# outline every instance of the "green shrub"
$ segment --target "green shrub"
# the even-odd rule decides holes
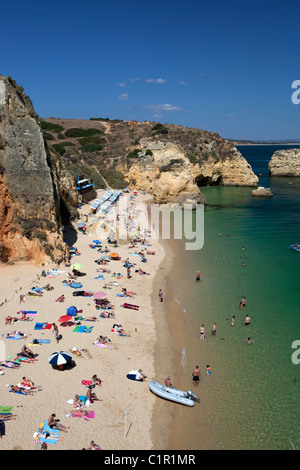
[[[51,134],[47,132],[43,132],[43,138],[46,140],[55,140],[54,136]]]
[[[53,144],[52,146],[55,151],[61,155],[63,155],[65,152],[65,147],[70,146],[75,146],[75,144],[71,142],[62,142],[64,143]]]
[[[71,128],[66,131],[65,134],[66,137],[73,137],[71,138],[83,137],[94,136],[92,135],[100,134],[104,135],[105,133],[102,131],[98,129],[92,128],[88,129],[78,128]]]
[[[94,152],[103,150],[103,145],[99,144],[92,143],[88,143],[80,147],[83,152]]]
[[[191,152],[188,156],[190,162],[194,164],[194,162],[195,164],[197,160],[196,156],[192,153]]]
[[[64,129],[61,125],[60,127],[60,125],[45,121],[40,121],[40,123],[42,130],[46,130],[56,132],[54,133],[59,133],[65,130]]]
[[[128,159],[134,158],[138,158],[139,157],[138,153],[139,155],[139,151],[140,153],[141,151],[142,150],[137,148],[132,151],[133,152],[128,153],[127,158]]]
[[[168,132],[168,128],[167,128],[160,123],[157,123],[152,129],[154,132],[154,134],[167,134]]]

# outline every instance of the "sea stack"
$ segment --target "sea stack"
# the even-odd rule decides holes
[[[284,176],[295,177],[300,176],[300,148],[291,148],[284,150],[279,150],[274,152],[268,165],[269,169],[270,176]]]

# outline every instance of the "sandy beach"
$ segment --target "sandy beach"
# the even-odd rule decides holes
[[[158,344],[157,327],[166,320],[163,315],[163,303],[158,302],[158,292],[168,266],[164,261],[165,250],[158,240],[148,239],[148,247],[138,243],[133,248],[129,243],[121,242],[115,249],[102,239],[102,247],[107,246],[110,252],[117,252],[122,260],[110,260],[107,265],[99,265],[94,261],[104,254],[89,246],[97,236],[96,228],[99,214],[88,217],[86,234],[78,231],[75,245],[80,255],[71,257],[71,263],[81,263],[83,267],[80,271],[86,274],[75,279],[82,284],[81,290],[92,293],[104,291],[113,306],[114,318],[99,318],[100,311],[96,309],[93,296],[72,296],[76,290],[64,283],[73,269],[64,265],[34,266],[28,263],[0,266],[0,305],[1,339],[5,345],[6,359],[14,360],[25,343],[37,356],[34,362],[22,362],[19,368],[0,367],[4,373],[0,377],[0,406],[13,406],[12,412],[17,418],[5,422],[5,434],[0,441],[0,450],[10,450],[17,448],[31,450],[40,444],[34,441],[34,433],[38,431],[40,424],[54,413],[61,423],[69,429],[65,432],[60,431],[59,440],[47,446],[49,450],[78,450],[89,447],[92,440],[104,450],[126,450],[153,449],[153,438],[160,420],[153,421],[154,405],[159,411],[159,400],[148,390],[148,382],[153,379],[162,381],[172,360],[171,348],[166,346],[162,337]],[[95,373],[103,382],[92,390],[101,401],[94,401],[90,407],[82,407],[88,413],[87,417],[69,416],[77,411],[68,402],[78,395],[86,395],[88,388],[81,382],[90,380]],[[47,359],[54,351],[69,351],[75,348],[82,352],[80,357],[71,352],[76,365],[70,369],[61,371],[53,369]],[[76,325],[62,327],[58,320],[74,305],[82,317],[96,317],[96,321],[81,320],[80,325],[89,328],[88,332],[75,332]],[[28,396],[11,392],[8,385],[16,385],[22,382],[24,376],[43,388]],[[61,338],[57,344],[52,328],[39,330],[34,329],[37,323],[57,324]],[[131,371],[141,369],[147,377],[145,382],[130,380],[125,376]],[[166,350],[165,362],[157,368],[154,361],[157,353]],[[99,335],[109,337],[108,347],[99,347],[95,343]],[[37,312],[30,321],[21,321],[21,310]],[[127,336],[121,336],[111,330],[114,324],[121,324]],[[132,204],[147,203],[147,196],[139,195],[132,200]],[[41,273],[43,269],[48,273],[50,269],[62,271],[59,275],[43,277]],[[146,254],[147,263],[142,262],[138,252],[147,249],[156,254]],[[7,338],[14,330],[28,336],[20,339]],[[82,220],[86,220],[86,215],[89,211],[89,205],[84,205],[80,210]],[[35,287],[42,289],[42,296],[27,295]],[[129,280],[124,262],[128,258],[132,265]],[[122,287],[135,294],[131,297],[122,297]],[[139,306],[138,310],[121,307],[125,302]],[[5,325],[7,316],[15,317],[19,320]],[[110,273],[99,273],[96,269],[108,269]],[[136,271],[140,268],[148,274],[139,275]],[[56,300],[62,295],[66,296],[63,303]],[[21,294],[26,294],[25,301],[20,303]],[[40,344],[33,344],[34,339],[42,340]],[[48,283],[52,287],[49,291],[44,288]],[[103,286],[111,284],[109,289]]]

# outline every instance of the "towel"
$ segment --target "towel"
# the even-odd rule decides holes
[[[10,413],[12,411],[13,407],[14,406],[0,406],[0,414],[6,413]]]
[[[34,330],[51,329],[52,325],[51,323],[36,323],[34,329]]]
[[[91,411],[83,418],[85,419],[90,418],[94,418],[95,416],[95,411]],[[72,412],[71,415],[73,417],[82,417],[79,411],[75,412]]]
[[[93,326],[89,327],[85,326],[77,326],[73,331],[73,332],[86,333],[90,333],[93,329],[94,327]]]
[[[47,344],[51,342],[51,340],[49,339],[35,339],[31,340],[34,342],[32,344],[37,341],[39,345],[40,344]]]

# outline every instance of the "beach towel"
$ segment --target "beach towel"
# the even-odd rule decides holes
[[[25,338],[20,336],[20,335],[16,335],[12,336],[6,337],[6,339],[11,339],[20,340],[22,337],[22,339]]]
[[[81,352],[82,357],[85,359],[93,359],[92,355],[91,355],[87,349],[82,349]]]
[[[13,408],[13,406],[0,406],[0,414],[2,414],[11,413],[11,412]]]
[[[24,396],[29,396],[27,394],[23,394],[21,391],[17,391],[9,390],[9,392],[10,392],[23,395]]]
[[[36,323],[34,329],[35,330],[51,329],[52,325],[51,323]]]
[[[37,315],[37,311],[20,311],[16,313],[22,314],[26,314],[26,316],[35,316]]]
[[[93,326],[89,327],[85,326],[77,326],[73,331],[73,332],[84,333],[90,333],[93,329],[94,327]]]
[[[108,349],[112,350],[112,346],[111,348],[108,344],[99,343],[96,343],[96,346],[101,348]]]
[[[50,428],[47,422],[48,421],[43,421],[41,425],[40,426],[40,430],[41,428],[43,432],[47,432],[50,434],[57,436],[58,437],[52,438],[44,438],[40,437],[39,440],[40,442],[44,442],[48,444],[56,444],[60,434],[58,429],[54,429]]]
[[[81,379],[81,384],[87,386],[91,384],[92,382],[91,380],[87,380],[83,379],[82,381]],[[101,386],[101,382],[102,384],[101,380],[100,383],[98,381],[95,385]]]
[[[95,411],[89,411],[89,413],[83,418],[86,420],[91,419],[89,418],[94,418],[95,416]],[[73,411],[75,412],[69,413],[68,417],[69,416],[76,417],[82,417],[82,416],[79,410],[77,411]]]
[[[32,344],[48,344],[52,341],[49,339],[33,339],[32,342]]]

